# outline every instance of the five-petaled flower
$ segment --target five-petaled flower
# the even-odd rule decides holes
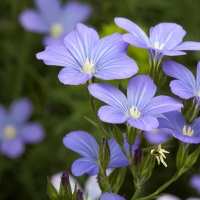
[[[14,102],[13,103],[8,111],[1,105],[0,106],[0,152],[5,155],[11,158],[14,158],[20,156],[25,150],[25,143],[31,144],[32,143],[37,143],[41,141],[44,137],[44,131],[42,127],[39,123],[33,122],[27,123],[26,121],[30,116],[32,113],[32,105],[29,99],[23,98],[24,99],[19,99]]]
[[[129,33],[123,35],[123,40],[128,43],[134,46],[141,48],[147,49],[149,53],[151,60],[155,60],[160,61],[165,55],[170,56],[176,56],[183,55],[187,54],[181,50],[200,50],[200,43],[198,42],[182,42],[184,36],[185,36],[186,32],[181,26],[175,23],[168,23],[166,22],[158,24],[154,27],[151,27],[150,32],[150,34],[149,39],[146,34],[141,28],[131,21],[125,18],[115,18],[115,23],[120,27],[128,31]]]
[[[128,78],[132,76],[137,73],[138,69],[137,65],[134,60],[127,56],[126,52],[128,44],[122,41],[122,36],[117,33],[111,35],[100,39],[97,33],[94,29],[88,27],[82,24],[78,23],[73,31],[68,34],[64,39],[65,46],[51,46],[47,47],[44,51],[37,54],[37,58],[43,60],[45,64],[50,65],[56,65],[64,67],[60,72],[58,76],[59,80],[64,84],[77,85],[86,83],[90,79],[94,76],[95,77],[105,80],[121,79]]]
[[[35,0],[35,3],[39,11],[34,11],[36,10],[30,9],[26,10],[21,14],[19,19],[22,26],[26,29],[33,32],[48,34],[44,39],[45,46],[50,45],[63,45],[63,38],[68,32],[72,31],[76,23],[85,21],[89,16],[91,12],[91,9],[89,5],[84,4],[76,2],[69,2],[62,6],[60,0]]]
[[[99,109],[98,114],[101,120],[105,122],[117,124],[123,123],[127,121],[131,126],[141,130],[148,131],[158,127],[158,121],[155,115],[167,112],[181,108],[182,104],[178,101],[170,97],[166,96],[160,96],[154,97],[157,88],[153,81],[149,76],[145,75],[138,75],[130,80],[127,89],[127,97],[117,88],[109,84],[103,83],[98,83],[92,84],[88,86],[89,92],[95,97],[103,101],[110,106],[103,106]]]
[[[163,154],[166,153],[170,153],[164,149],[161,148],[161,145],[160,145],[155,149],[151,150],[151,154],[155,155],[155,157],[158,163],[159,166],[161,162],[166,168],[167,166],[167,165],[165,161],[163,160],[167,157]]]

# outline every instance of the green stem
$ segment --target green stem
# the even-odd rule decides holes
[[[136,200],[140,193],[141,187],[142,186],[137,186],[134,194],[132,198],[130,199],[132,200]]]

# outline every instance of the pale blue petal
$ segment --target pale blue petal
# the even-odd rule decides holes
[[[133,34],[133,41],[136,41],[147,46],[150,46],[149,41],[149,39],[146,34],[141,28],[131,21],[125,18],[115,18],[114,20],[117,25],[122,28],[126,30],[130,33]]]
[[[93,161],[96,162],[98,161],[98,156],[99,148],[97,143],[95,139],[88,133],[84,131],[76,131],[74,132],[69,133],[63,138],[63,142],[66,147],[76,152],[84,157],[88,158]]]
[[[127,118],[125,115],[125,114],[110,106],[103,106],[99,109],[98,114],[99,118],[103,121],[109,123],[116,124],[120,124],[125,122]]]
[[[164,55],[171,56],[175,56],[186,55],[186,53],[181,51],[173,50],[161,50],[163,51],[159,51]]]
[[[99,172],[99,168],[97,164],[97,162],[95,162],[91,159],[87,158],[81,158],[77,160],[72,164],[72,174],[75,176],[80,176],[84,174],[85,173],[86,173],[91,176],[97,175]]]
[[[145,75],[138,75],[130,80],[127,89],[127,96],[130,106],[135,106],[141,111],[155,94],[156,92],[157,87],[156,86],[153,82],[153,81],[149,76]]]
[[[141,109],[142,114],[147,115],[155,115],[176,110],[178,110],[183,106],[181,102],[171,97],[166,96],[162,95],[161,96],[157,96],[151,99],[147,106],[142,110]]]
[[[196,42],[186,41],[188,42],[183,42],[177,46],[172,49],[174,50],[200,50],[200,42]]]
[[[49,26],[39,13],[35,11],[32,9],[28,9],[21,13],[19,17],[20,24],[27,30],[38,33],[48,33],[50,28]]]
[[[185,143],[192,144],[196,144],[200,143],[200,135],[195,136],[191,136],[183,135],[182,132],[178,131],[173,131],[172,133],[174,137],[175,137],[179,140]]]
[[[199,61],[197,65],[196,78],[196,89],[197,95],[200,91],[200,63]]]
[[[108,104],[113,107],[118,111],[125,114],[127,112],[128,108],[128,101],[124,94],[117,88],[109,84],[105,83],[96,83],[88,86],[88,89],[91,94],[92,95],[96,98]]]
[[[194,136],[200,136],[200,117],[199,117],[196,119],[195,120],[191,126],[194,131]]]
[[[50,46],[64,46],[64,37],[60,36],[62,37],[56,37],[46,36],[43,38],[43,42],[44,46],[47,46],[45,47]]]
[[[190,180],[190,184],[192,188],[193,187],[200,196],[200,174],[197,175],[193,175]]]
[[[62,82],[63,84],[76,85],[85,84],[92,76],[92,74],[86,74],[74,68],[70,68],[66,67],[68,68],[63,68],[59,73],[58,77],[61,83]]]
[[[146,131],[150,131],[155,128],[157,128],[159,124],[157,119],[155,117],[149,116],[143,116],[143,117],[136,119],[131,118],[127,120],[130,125],[135,128]]]
[[[100,200],[126,200],[124,198],[119,195],[112,193],[105,192],[107,193],[103,193],[100,198]]]

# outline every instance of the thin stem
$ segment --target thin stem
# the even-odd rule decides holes
[[[136,200],[140,193],[141,187],[142,186],[137,186],[134,194],[132,198],[130,199],[132,200]]]

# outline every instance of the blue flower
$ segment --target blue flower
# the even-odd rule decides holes
[[[40,142],[44,137],[44,131],[42,127],[39,123],[33,122],[28,123],[26,122],[32,113],[33,108],[31,103],[28,99],[24,98],[23,99],[19,99],[14,102],[13,103],[8,111],[1,105],[0,106],[0,152],[5,155],[11,158],[19,157],[25,150],[25,143],[32,144]]]
[[[192,188],[193,187],[200,196],[200,175],[198,174],[194,175],[193,175],[190,180],[190,184]]]
[[[121,35],[117,33],[103,38],[99,41],[99,36],[95,30],[86,26],[82,24],[78,23],[73,31],[66,36],[64,40],[65,46],[51,46],[47,47],[44,51],[37,54],[37,58],[43,60],[45,64],[50,65],[55,65],[64,67],[60,72],[58,76],[59,80],[64,84],[77,85],[86,83],[90,79],[94,76],[95,77],[105,80],[120,79],[128,78],[134,75],[138,70],[137,64],[131,58],[126,55],[128,44],[122,41]]]
[[[48,34],[44,39],[45,46],[50,45],[63,45],[63,38],[68,32],[72,31],[76,23],[85,21],[89,16],[91,12],[91,9],[88,5],[76,2],[69,2],[62,6],[60,0],[35,0],[35,4],[39,11],[31,9],[26,10],[20,15],[19,19],[22,26],[26,29],[33,32]]]
[[[176,100],[170,97],[166,96],[158,96],[153,98],[156,92],[157,87],[149,76],[145,75],[138,75],[130,80],[127,89],[127,97],[117,88],[109,84],[103,83],[98,83],[92,84],[88,86],[89,91],[94,97],[103,101],[109,105],[103,106],[99,109],[98,114],[101,120],[105,122],[117,124],[123,123],[127,121],[131,126],[141,130],[148,131],[158,127],[158,121],[155,116],[155,115],[167,112],[181,108],[182,104]]]
[[[161,60],[163,56],[167,55],[168,56],[173,56],[184,55],[187,54],[181,50],[200,50],[200,43],[198,42],[182,42],[184,36],[185,36],[186,32],[181,26],[175,23],[162,23],[158,24],[154,27],[151,27],[150,32],[150,34],[149,39],[146,34],[141,28],[131,21],[125,18],[115,18],[115,23],[120,27],[128,31],[130,33],[123,35],[123,40],[128,43],[134,46],[141,48],[147,49],[149,52],[150,57],[152,60],[156,60],[160,61]]]
[[[195,78],[191,71],[184,66],[174,61],[165,61],[162,66],[164,71],[168,76],[178,79],[176,80],[171,81],[170,85],[172,92],[178,96],[183,99],[189,99],[193,97],[196,101],[198,105],[200,101],[200,61],[197,66],[196,80]]]
[[[124,198],[119,195],[112,193],[105,192],[107,193],[103,193],[100,198],[100,200],[126,200]]]
[[[179,140],[186,143],[194,143],[192,144],[200,143],[200,117],[195,120],[192,124],[186,124],[186,122],[184,118],[180,112],[178,111],[174,111],[172,112],[164,113],[164,118],[158,118],[159,124],[159,128],[166,128],[170,130],[171,130],[171,134]]]
[[[89,174],[90,176],[97,175],[99,172],[99,146],[95,139],[88,133],[83,131],[77,131],[69,133],[63,138],[63,142],[66,147],[74,151],[83,156],[83,158],[81,158],[75,161],[72,165],[72,171],[73,175],[78,176],[80,176],[85,173]],[[117,143],[112,137],[108,142],[110,150],[111,157],[110,158],[110,164],[109,162],[108,168],[117,168],[130,165],[128,160],[122,152],[119,145]],[[133,145],[132,150],[134,153],[134,151],[137,147],[138,143],[137,139],[134,145]],[[125,141],[125,145],[124,145],[127,152],[128,153],[129,146],[126,140]]]

